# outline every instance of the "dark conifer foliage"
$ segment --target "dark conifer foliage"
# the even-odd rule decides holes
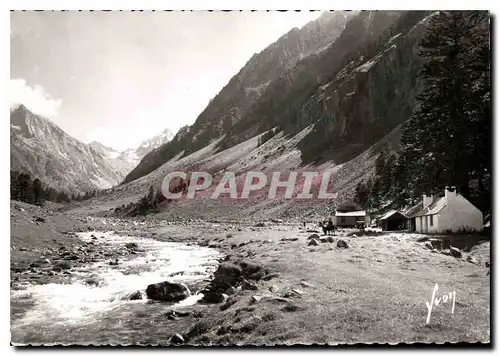
[[[458,191],[486,213],[490,210],[491,164],[491,147],[492,133],[490,100],[491,96],[490,69],[490,28],[488,11],[441,11],[431,18],[431,23],[421,43],[420,56],[425,60],[420,75],[423,82],[423,89],[418,98],[418,103],[410,119],[404,123],[402,130],[401,153],[397,161],[387,163],[383,172],[379,168],[385,166],[377,162],[376,182],[390,181],[390,189],[381,186],[382,198],[394,202],[399,206],[416,201],[424,194],[434,194],[442,192],[446,186],[456,186]],[[362,183],[357,189],[356,196],[358,200],[368,199],[370,204],[376,197],[366,198],[366,184]],[[379,196],[377,187],[371,186],[371,195]]]
[[[485,12],[443,11],[431,19],[432,23],[422,42],[422,49],[420,54],[425,60],[421,75],[424,81],[424,90],[418,98],[419,103],[410,120],[404,125],[402,141],[402,156],[400,164],[404,164],[406,171],[404,178],[408,197],[417,197],[424,193],[437,193],[442,191],[445,186],[456,186],[465,197],[473,200],[479,198],[483,200],[488,196],[484,183],[490,179],[491,171],[490,71],[489,42],[489,18]],[[481,201],[480,206],[489,205],[488,201]],[[477,181],[477,188],[471,187]]]
[[[95,190],[84,195],[76,194],[70,195],[64,191],[58,191],[42,182],[40,179],[36,178],[33,180],[31,176],[27,173],[10,170],[10,189],[11,199],[41,206],[44,206],[45,202],[49,201],[61,203],[67,203],[73,200],[75,201],[79,201],[93,197],[99,193]]]

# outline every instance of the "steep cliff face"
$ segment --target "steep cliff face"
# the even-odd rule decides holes
[[[312,122],[316,118],[309,118],[303,122],[298,121],[298,112],[303,105],[314,93],[318,86],[327,82],[334,76],[351,57],[355,57],[389,27],[401,16],[401,12],[369,12],[360,12],[346,23],[345,28],[336,40],[305,57],[294,66],[285,71],[275,80],[271,83],[266,91],[252,107],[238,124],[233,126],[221,143],[219,148],[224,149],[255,135],[276,126],[287,131],[295,133]]]
[[[338,37],[353,14],[344,12],[326,12],[319,19],[306,25],[300,30],[295,28],[260,53],[254,55],[240,71],[228,83],[200,115],[192,126],[181,131],[168,143],[147,155],[139,164],[126,178],[124,182],[128,182],[148,174],[179,153],[186,155],[195,151],[205,146],[214,140],[228,133],[241,119],[245,117],[250,109],[267,91],[269,86],[284,73],[297,65],[300,61],[317,52],[321,52]]]
[[[402,16],[369,47],[358,56],[347,62],[330,81],[318,87],[297,112],[297,120],[302,126],[314,122],[314,130],[299,143],[304,163],[331,161],[337,164],[350,160],[365,150],[411,116],[421,84],[417,75],[422,63],[418,53],[419,42],[430,14],[425,13],[410,13]]]

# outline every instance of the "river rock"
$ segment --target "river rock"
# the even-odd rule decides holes
[[[441,250],[443,246],[442,240],[440,239],[429,239],[428,241],[433,247],[433,248]]]
[[[474,264],[478,264],[478,262],[475,258],[470,255],[467,256],[467,261]]]
[[[177,302],[186,298],[190,295],[189,289],[183,284],[173,283],[167,281],[163,282],[149,285],[146,290],[147,297],[150,299],[171,302]]]
[[[230,287],[224,292],[228,295],[233,295],[237,293],[238,293],[238,289],[232,286]]]
[[[462,256],[462,254],[460,250],[459,249],[452,246],[450,246],[450,252],[453,257],[457,258],[461,258]]]
[[[262,296],[255,295],[251,297],[251,303],[255,303],[260,301],[262,298]]]
[[[241,285],[243,291],[244,290],[254,290],[252,291],[258,290],[258,289],[257,285],[245,279],[244,279]]]
[[[300,308],[295,304],[288,302],[283,309],[283,311],[290,312],[294,312],[299,310]]]
[[[321,237],[317,234],[313,234],[311,235],[306,239],[309,240],[314,239],[318,239]]]
[[[318,243],[316,239],[311,239],[309,243],[308,242],[308,246],[317,246],[318,244]]]
[[[270,273],[266,275],[262,278],[263,280],[268,281],[274,278],[276,278],[280,276],[279,273],[275,272],[274,273]]]
[[[137,292],[134,292],[128,296],[128,299],[131,300],[140,300],[142,299],[142,295],[140,291],[135,291]]]
[[[241,282],[243,278],[242,275],[242,271],[240,267],[227,263],[222,263],[218,268],[214,275],[214,279],[211,283],[212,290],[218,290],[221,292],[226,290],[230,287],[235,285]]]
[[[291,291],[296,294],[300,296],[303,296],[301,295],[305,294],[305,292],[299,289],[295,289],[297,288],[291,290]]]
[[[72,265],[70,261],[60,261],[55,265],[53,269],[54,271],[59,270],[67,270],[72,268]]]
[[[223,293],[215,291],[208,291],[204,293],[202,300],[202,301],[206,303],[215,304],[221,303],[225,301],[227,297],[227,295]]]
[[[185,311],[175,310],[177,311],[173,311],[176,316],[181,317],[187,317],[193,314],[192,313],[191,311]]]
[[[242,271],[243,276],[248,279],[255,280],[261,279],[266,274],[263,267],[254,263],[253,263],[246,261],[242,261],[240,264]]]
[[[181,335],[177,333],[171,337],[170,342],[174,344],[183,344],[185,341],[182,335]]]
[[[345,241],[341,239],[339,239],[337,243],[337,247],[342,248],[347,248],[349,247],[346,241]]]
[[[90,286],[95,286],[96,288],[99,284],[99,281],[97,279],[93,278],[88,278],[85,282],[86,284]]]
[[[277,285],[273,285],[269,287],[269,291],[273,293],[277,293],[279,291],[279,287]]]
[[[222,311],[229,309],[229,308],[237,302],[236,298],[229,298],[224,302],[225,303],[221,305],[219,309]]]
[[[329,236],[328,235],[327,240],[329,243],[333,243],[334,241],[333,237],[331,236]]]
[[[130,250],[134,250],[138,248],[138,244],[133,242],[130,242],[125,244],[125,248],[129,249]]]
[[[424,245],[424,246],[430,250],[433,250],[434,248],[434,246],[428,241],[426,241]]]

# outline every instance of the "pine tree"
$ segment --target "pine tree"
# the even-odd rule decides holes
[[[59,203],[66,203],[70,202],[70,199],[67,193],[63,191],[60,191],[57,195],[56,201]]]
[[[25,173],[20,173],[17,182],[18,182],[17,186],[18,194],[17,199],[24,202],[28,203],[33,204],[35,200],[33,189],[33,183],[29,174]]]
[[[45,203],[46,197],[46,193],[44,188],[40,180],[38,178],[33,181],[34,204],[35,203],[36,205],[43,206]]]
[[[13,200],[20,200],[21,194],[20,189],[19,176],[20,176],[19,172],[11,170],[10,173],[10,191],[11,197],[9,197]]]
[[[354,202],[364,208],[368,207],[368,203],[370,196],[371,193],[367,185],[363,182],[359,182],[357,186],[356,186]]]
[[[48,187],[46,190],[46,198],[47,200],[55,202],[57,199],[58,194],[57,193],[55,189],[51,187]]]

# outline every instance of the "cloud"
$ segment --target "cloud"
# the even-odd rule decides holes
[[[29,86],[24,79],[10,79],[9,87],[10,103],[10,107],[22,104],[34,113],[46,117],[56,117],[63,100],[56,100],[49,95],[42,86],[36,85],[33,87]]]

